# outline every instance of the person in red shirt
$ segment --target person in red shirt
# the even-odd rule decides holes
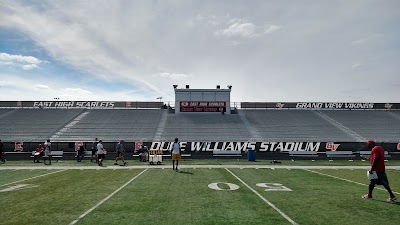
[[[369,172],[369,174],[371,174],[376,173],[377,177],[376,179],[371,179],[370,182],[369,187],[369,191],[367,195],[362,196],[362,198],[367,199],[371,199],[372,197],[372,193],[375,186],[376,185],[383,185],[388,192],[390,196],[389,195],[388,201],[396,201],[397,199],[391,190],[385,170],[384,155],[384,150],[381,146],[377,146],[374,141],[370,140],[367,143],[368,148],[372,148],[370,156],[370,160],[371,168]]]
[[[40,143],[38,147],[39,148],[36,148],[33,160],[34,163],[39,163],[39,159],[44,153],[44,149]]]

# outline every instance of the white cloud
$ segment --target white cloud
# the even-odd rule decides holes
[[[174,80],[181,80],[185,79],[184,80],[188,79],[192,77],[192,75],[182,74],[175,73],[171,73],[163,72],[165,73],[161,73],[155,76],[157,76],[162,78],[166,78]]]
[[[254,38],[259,37],[263,34],[270,34],[275,32],[282,28],[281,27],[277,25],[269,25],[265,26],[264,30],[260,27],[250,22],[246,22],[245,20],[236,18],[228,21],[227,26],[228,24],[228,28],[218,30],[214,33],[218,36],[224,36],[230,38]]]
[[[9,65],[10,66],[14,64],[13,62],[8,62],[0,61],[0,65]]]
[[[358,63],[355,63],[350,67],[354,70],[360,68],[362,65]]]
[[[0,81],[0,87],[2,87],[6,85],[7,83],[7,81],[1,80]]]
[[[45,62],[35,57],[31,56],[15,55],[11,55],[7,53],[0,53],[0,64],[7,65],[14,65],[19,66],[24,70],[31,70],[39,67],[38,65]]]
[[[94,94],[90,91],[79,88],[65,88],[62,90],[66,93],[73,93],[81,95]]]
[[[49,89],[49,86],[40,84],[38,84],[34,86],[35,88],[40,89]]]
[[[203,25],[211,27],[215,27],[223,23],[224,18],[219,18],[218,16],[214,15],[205,15],[199,14],[195,16],[195,18],[188,20],[187,24],[191,27],[192,27],[196,25]]]
[[[0,60],[6,62],[16,62],[28,64],[39,64],[43,62],[43,61],[36,58],[37,57],[29,56],[16,55],[12,55],[5,53],[0,53]]]
[[[27,34],[35,42],[40,46],[47,50],[52,57],[59,61],[87,74],[91,74],[106,81],[110,81],[115,79],[124,80],[128,83],[135,83],[139,86],[147,85],[147,91],[165,93],[154,82],[148,81],[146,75],[148,69],[153,70],[158,68],[150,60],[145,57],[140,56],[141,53],[146,54],[148,50],[152,50],[153,47],[146,49],[147,45],[152,46],[155,44],[151,43],[144,45],[135,43],[139,28],[134,29],[128,28],[134,26],[142,26],[138,24],[132,23],[131,18],[124,21],[109,20],[108,18],[116,18],[120,16],[118,4],[108,4],[107,9],[101,7],[97,4],[86,2],[75,1],[74,3],[56,3],[52,1],[46,1],[43,5],[44,8],[38,8],[23,4],[19,2],[10,1],[5,7],[0,8],[0,14],[9,15],[4,17],[7,21],[0,21],[0,25],[16,28]],[[139,66],[137,70],[131,70],[134,64]],[[40,10],[47,10],[53,13],[44,13]],[[131,12],[126,11],[126,16],[131,16]],[[103,9],[107,11],[107,18],[104,15]],[[149,38],[143,37],[146,41]],[[145,23],[143,27],[148,27]],[[129,48],[129,46],[134,46],[134,48]]]
[[[48,101],[52,101],[57,97],[61,101],[79,101],[83,100],[104,101],[136,101],[139,99],[144,100],[155,101],[157,95],[148,97],[142,94],[144,93],[142,92],[137,93],[133,91],[128,92],[125,90],[110,92],[100,87],[85,83],[79,83],[84,87],[80,88],[76,88],[77,83],[73,80],[49,80],[44,77],[35,77],[35,79],[25,77],[13,74],[5,74],[0,73],[0,101],[36,101],[41,100]]]
[[[25,70],[31,70],[36,68],[40,68],[35,64],[26,64],[28,65],[24,65],[21,67]]]
[[[15,60],[30,51],[21,51],[14,57],[1,55],[9,61],[0,60],[1,67],[29,68],[31,64],[39,66],[42,74],[56,74],[52,78],[53,83],[42,93],[36,93],[32,84],[42,83],[47,85],[47,81],[21,81],[17,91],[9,90],[0,94],[1,98],[33,98],[37,96],[61,96],[64,87],[78,87],[93,93],[83,92],[84,98],[74,94],[81,92],[71,90],[67,93],[74,98],[99,99],[149,99],[161,96],[165,99],[175,97],[171,84],[188,85],[194,88],[215,88],[216,84],[224,85],[233,84],[232,100],[257,101],[301,101],[334,99],[346,101],[348,97],[339,93],[351,88],[355,81],[364,86],[373,85],[376,74],[380,74],[384,86],[398,81],[399,33],[395,28],[399,23],[397,1],[389,1],[377,8],[370,0],[361,6],[353,1],[315,1],[312,7],[301,1],[285,1],[273,0],[263,4],[252,1],[184,1],[109,1],[105,0],[89,1],[70,0],[66,1],[40,0],[40,4],[31,1],[5,0],[0,9],[0,37],[6,37],[11,33],[23,35],[31,45],[40,48],[59,64],[71,69],[84,79],[104,81],[111,84],[115,81],[124,84],[127,90],[136,89],[137,93],[123,94],[110,89],[75,84],[50,67],[46,68],[32,58],[25,58],[21,61]],[[365,78],[361,81],[349,80],[359,78],[346,73],[360,73],[357,62],[362,62],[369,67],[362,71]],[[324,91],[327,83],[342,87],[336,93]],[[378,92],[382,99],[392,96],[400,96],[398,88],[389,95],[383,90]],[[17,80],[1,73],[8,70],[2,69],[0,75],[0,80]],[[29,46],[19,46],[11,51],[16,52]],[[369,37],[371,33],[381,32],[381,36]],[[354,98],[365,97],[354,92]],[[3,84],[3,90],[11,84]],[[265,91],[266,84],[269,89]]]
[[[59,92],[57,96],[61,99],[69,99],[82,100],[93,99],[93,92],[80,88],[62,88]]]
[[[372,34],[371,34],[359,39],[357,39],[351,42],[352,45],[362,45],[373,42],[378,41],[386,37],[384,36],[386,35],[379,33],[374,33]]]
[[[239,20],[235,20],[233,24],[231,24],[228,28],[216,31],[216,34],[220,36],[231,37],[250,38],[256,37],[259,35],[256,30],[257,30],[257,26],[256,26],[252,23],[243,23]]]
[[[277,31],[280,29],[281,29],[281,27],[276,25],[270,25],[266,27],[264,32],[265,34],[269,34]]]

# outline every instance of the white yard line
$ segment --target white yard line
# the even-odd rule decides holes
[[[27,178],[22,180],[16,181],[9,183],[1,185],[0,186],[0,187],[10,185],[12,184],[21,182],[37,178],[45,176],[56,173],[61,172],[67,170],[65,169],[61,170],[60,170],[48,173],[42,175],[34,176],[36,177]]]
[[[348,182],[364,186],[370,186],[367,184],[365,184],[350,180],[342,178],[327,174],[319,172],[314,171],[307,169],[303,169],[306,171],[318,174],[320,175],[329,177],[337,179]],[[386,191],[386,189],[378,187],[375,187],[375,189],[377,189],[381,190]],[[396,194],[400,194],[400,193],[392,191],[392,192]]]
[[[123,185],[108,196],[102,200],[94,206],[81,215],[75,220],[68,224],[71,225],[76,224],[78,221],[82,219],[91,212],[97,208],[102,204],[112,197],[113,195],[117,193],[129,184],[134,180],[144,173],[144,172],[148,170],[147,168],[127,182]]]
[[[224,168],[230,173],[238,180],[254,193],[266,203],[274,209],[289,222],[294,225],[299,225],[294,221],[287,215],[273,204],[268,200],[260,194],[254,189],[251,187],[236,175],[227,168]]]

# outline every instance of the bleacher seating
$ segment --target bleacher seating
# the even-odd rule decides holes
[[[316,115],[316,112],[309,110],[246,110],[246,116],[248,120],[259,133],[264,140],[271,141],[354,141],[354,139],[332,125],[322,118]]]
[[[0,109],[0,116],[1,116],[6,113],[14,109]]]
[[[379,110],[331,110],[327,111],[323,111],[323,113],[338,122],[360,135],[366,139],[388,142],[392,141],[395,142],[399,141],[400,125],[400,119],[394,117],[390,115],[385,111]],[[395,111],[390,111],[393,113],[400,113]]]
[[[169,114],[164,128],[163,139],[172,141],[177,137],[183,141],[190,141],[194,140],[199,141],[247,141],[251,138],[248,129],[246,128],[239,115],[235,114],[226,115],[216,114]]]
[[[0,119],[0,139],[4,141],[44,141],[50,137],[67,123],[78,115],[84,110],[80,109],[72,109],[68,110],[62,109],[14,109]],[[2,109],[5,110],[12,110],[10,109]]]
[[[339,127],[343,127],[363,138],[375,140],[377,142],[398,142],[400,130],[400,111],[370,110],[280,110],[269,109],[255,110],[246,110],[243,114],[247,120],[246,124],[240,114],[180,114],[168,113],[165,120],[161,120],[162,116],[166,111],[159,109],[0,109],[0,139],[4,141],[21,141],[42,142],[50,137],[52,141],[91,141],[96,137],[106,141],[116,141],[120,139],[135,141],[153,141],[155,137],[161,141],[172,141],[177,137],[182,141],[248,141],[253,139],[249,127],[261,137],[259,141],[315,141],[352,142],[356,141],[354,137]],[[328,121],[328,116],[332,121]]]
[[[142,110],[137,110],[115,109],[110,110],[98,109],[90,109],[88,114],[77,123],[75,125],[64,131],[56,138],[59,140],[92,140],[96,137],[105,141],[113,141],[121,139],[126,140],[140,140],[144,139],[148,140],[152,140],[159,122],[163,110],[154,110],[150,109]]]

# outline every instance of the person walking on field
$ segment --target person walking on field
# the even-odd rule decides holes
[[[124,141],[125,140],[119,140],[121,141],[117,144],[116,149],[117,153],[117,157],[116,157],[114,165],[119,165],[118,162],[119,159],[121,159],[123,163],[123,167],[124,165],[125,167],[126,163],[124,160],[124,153],[125,151],[123,147]]]
[[[391,190],[385,170],[384,155],[384,150],[381,146],[377,146],[374,141],[370,140],[367,142],[368,148],[372,148],[370,156],[370,160],[371,168],[368,172],[370,176],[374,176],[376,173],[376,176],[371,179],[370,180],[369,189],[368,194],[362,196],[362,198],[367,199],[372,199],[372,193],[375,186],[376,185],[383,185],[388,192],[389,193],[389,197],[386,201],[393,202],[397,200],[397,199]]]
[[[95,138],[95,140],[92,145],[92,152],[91,161],[92,163],[95,159],[96,163],[98,162],[96,155],[97,150],[98,138]]]
[[[84,153],[85,149],[83,145],[82,144],[79,148],[79,150],[77,152],[77,162],[81,162],[82,161],[84,157]]]
[[[104,148],[102,144],[102,140],[99,140],[99,141],[97,145],[97,151],[98,161],[98,165],[101,166],[103,165],[104,157],[105,159],[105,154],[106,150]]]
[[[0,139],[0,159],[2,163],[5,163],[6,161],[5,157],[4,159],[5,155],[4,144]]]
[[[50,139],[48,139],[44,144],[45,155],[44,158],[44,164],[47,165],[51,165],[51,146]],[[50,160],[49,161],[49,164],[46,164],[46,159]]]
[[[175,141],[173,145],[172,156],[173,166],[173,170],[179,171],[178,170],[178,163],[181,158],[181,154],[180,145],[178,141],[178,138],[175,138]],[[176,165],[175,167],[175,163],[176,161]]]

